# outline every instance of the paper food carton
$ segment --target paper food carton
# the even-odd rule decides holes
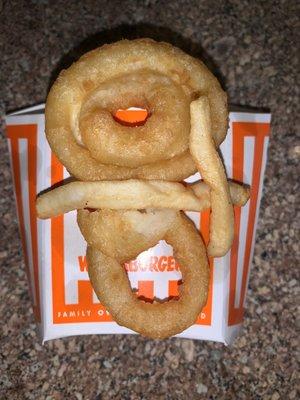
[[[116,324],[97,298],[89,281],[85,254],[86,244],[76,223],[76,211],[48,220],[40,220],[36,218],[35,201],[38,193],[67,178],[69,174],[51,151],[44,133],[44,104],[9,115],[6,120],[8,143],[10,152],[20,230],[34,311],[43,341],[71,335],[96,334],[129,334],[133,332]],[[231,111],[228,135],[220,148],[226,167],[228,178],[251,185],[251,198],[244,207],[235,207],[235,235],[232,248],[223,258],[210,259],[211,279],[207,303],[194,325],[177,336],[181,337],[217,341],[229,344],[239,332],[243,319],[249,275],[252,260],[257,222],[262,191],[270,127],[270,114]],[[172,247],[161,241],[154,247],[139,255],[137,259],[124,264],[132,287],[137,289],[139,296],[164,299],[178,294],[178,282],[181,278],[180,268],[173,257]],[[194,212],[187,213],[207,241],[209,229],[209,211],[200,213]],[[198,180],[200,176],[196,174],[186,180],[190,182]]]

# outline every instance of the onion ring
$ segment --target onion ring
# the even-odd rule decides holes
[[[98,209],[121,209],[132,210],[150,208],[155,208],[159,209],[166,208],[177,210],[199,211],[203,211],[211,206],[211,198],[209,186],[202,182],[193,185],[185,186],[177,182],[155,181],[129,180],[125,181],[77,182],[72,182],[54,189],[41,195],[37,199],[36,207],[38,217],[44,219],[52,217],[77,209],[91,208]],[[245,187],[241,185],[230,183],[232,200],[237,205],[243,205],[245,201],[249,198],[249,190]]]
[[[104,83],[99,85],[95,91],[89,95],[88,99],[82,106],[79,121],[80,134],[83,142],[93,158],[103,163],[129,167],[136,167],[168,159],[182,153],[188,149],[188,141],[190,130],[189,98],[184,92],[181,87],[166,76],[156,73],[142,72],[138,74],[129,74]],[[126,109],[132,106],[139,107],[147,110],[150,116],[144,125],[135,127],[123,126],[114,120],[113,116],[119,108]]]
[[[178,213],[177,211],[169,210],[144,210],[141,212],[134,210],[98,210],[91,212],[87,210],[80,210],[77,215],[77,221],[82,234],[89,246],[99,250],[106,255],[115,258],[121,263],[125,263],[126,261],[135,259],[140,253],[156,245],[171,227]]]
[[[210,101],[214,139],[217,146],[225,138],[227,127],[227,106],[226,97],[217,80],[202,63],[178,49],[165,43],[157,43],[147,38],[130,41],[125,40],[93,50],[82,57],[67,70],[62,72],[51,89],[47,99],[45,114],[46,120],[46,134],[51,148],[72,175],[82,180],[126,179],[133,178],[175,180],[182,180],[196,171],[195,165],[187,149],[188,145],[189,125],[180,134],[176,134],[176,123],[172,128],[172,132],[168,134],[169,128],[164,131],[159,143],[166,143],[166,138],[173,138],[174,142],[164,160],[159,150],[156,156],[157,162],[149,163],[146,155],[141,155],[139,145],[131,146],[132,156],[127,159],[124,154],[131,155],[126,151],[123,155],[125,138],[121,134],[113,137],[119,139],[111,149],[104,148],[98,142],[97,147],[91,143],[91,138],[107,137],[105,133],[97,131],[88,133],[96,118],[94,106],[102,116],[114,110],[117,104],[113,101],[107,105],[98,102],[102,86],[107,87],[106,94],[111,99],[108,82],[118,81],[119,85],[125,76],[142,76],[151,75],[154,83],[164,79],[170,87],[181,94],[174,104],[186,105],[177,116],[173,115],[175,121],[180,121],[180,126],[186,127],[186,116],[189,112],[188,104],[200,95],[206,95]],[[152,114],[145,124],[145,128],[159,111],[164,96],[159,96],[151,104]],[[131,101],[146,101],[142,95],[149,93],[142,90],[135,100],[128,83],[127,91]],[[123,127],[122,131],[134,132],[138,128]],[[161,123],[168,114],[163,112],[160,119]],[[110,126],[117,124],[109,116]],[[89,112],[84,112],[85,106],[93,114],[88,117]],[[171,127],[167,122],[164,126]],[[164,91],[161,85],[159,91]],[[127,104],[133,106],[139,104]],[[136,159],[133,154],[138,155]]]
[[[92,247],[88,247],[87,253],[89,278],[100,301],[109,311],[116,322],[145,336],[153,338],[163,339],[183,331],[194,323],[206,302],[209,282],[209,269],[205,247],[193,223],[183,214],[179,214],[172,226],[162,239],[174,247],[174,255],[180,264],[183,282],[180,288],[180,300],[172,300],[162,303],[147,303],[138,299],[131,289],[127,275],[119,260],[111,257]]]

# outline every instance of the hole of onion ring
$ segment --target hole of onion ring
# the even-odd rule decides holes
[[[124,263],[124,267],[128,276],[133,293],[137,296],[139,300],[149,303],[164,303],[173,300],[179,300],[180,296],[180,287],[183,283],[183,281],[178,275],[178,280],[174,277],[175,279],[168,281],[163,280],[163,285],[167,284],[168,288],[167,290],[168,296],[163,298],[155,296],[155,292],[156,286],[160,282],[156,282],[149,277],[148,279],[144,280],[142,274],[148,271],[150,272],[148,263],[142,262],[142,264],[137,263],[137,259]],[[168,259],[173,259],[176,263],[176,268],[172,270],[176,270],[180,272],[180,267],[175,260],[174,256],[168,256]],[[138,276],[134,278],[134,283],[130,281],[133,272],[133,277],[137,272]],[[166,267],[165,271],[171,271],[171,263],[168,268]],[[155,271],[163,273],[163,270],[159,270],[155,269]],[[136,278],[138,281],[138,289],[136,286]]]
[[[123,109],[116,110],[118,111],[113,115],[114,120],[120,124],[126,126],[131,127],[135,127],[144,125],[149,117],[150,117],[150,113],[145,109],[135,107],[131,107],[125,110]]]

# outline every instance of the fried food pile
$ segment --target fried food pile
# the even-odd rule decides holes
[[[77,181],[66,184],[39,196],[37,200],[37,213],[40,218],[48,218],[77,209],[79,227],[88,244],[87,255],[89,277],[100,302],[105,306],[117,323],[151,338],[165,338],[183,331],[194,323],[206,302],[209,283],[208,257],[219,257],[225,255],[232,245],[234,229],[233,204],[244,205],[249,197],[249,189],[236,183],[228,182],[217,148],[226,136],[228,122],[227,99],[217,80],[201,61],[195,59],[173,46],[148,39],[124,40],[98,48],[86,54],[66,70],[62,71],[51,89],[46,102],[46,136],[53,152]],[[160,240],[164,240],[172,246],[182,274],[179,298],[163,302],[144,302],[133,293],[123,264],[135,258],[142,252],[154,246]],[[206,249],[201,236],[192,222],[185,216],[184,211],[200,211],[211,208],[209,245]],[[118,112],[132,107],[146,111],[146,119],[141,123],[124,124],[117,118]],[[179,182],[199,171],[203,180],[195,184],[184,184]]]

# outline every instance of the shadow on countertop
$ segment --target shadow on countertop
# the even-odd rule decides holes
[[[226,88],[226,83],[225,78],[220,72],[216,64],[210,56],[199,43],[194,42],[169,28],[146,23],[142,23],[134,25],[123,24],[111,29],[101,31],[88,37],[78,44],[73,49],[63,56],[56,66],[51,75],[48,87],[48,92],[61,71],[62,70],[67,68],[74,62],[87,52],[92,50],[105,44],[112,43],[124,39],[150,38],[159,41],[167,42],[181,49],[188,54],[196,58],[201,59],[217,78],[225,90]]]

